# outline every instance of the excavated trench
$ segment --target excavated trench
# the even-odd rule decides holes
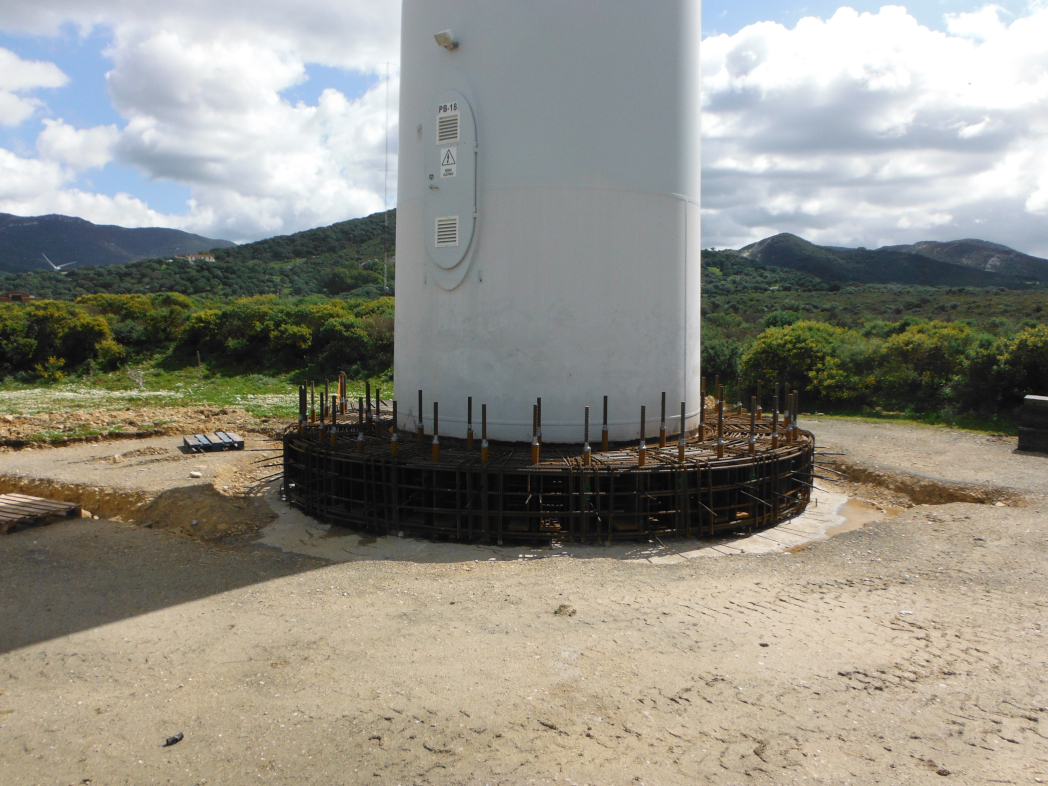
[[[989,484],[967,484],[937,480],[913,474],[884,470],[842,458],[835,458],[829,465],[843,479],[854,483],[881,488],[902,495],[915,505],[939,505],[953,503],[994,504],[1000,502],[1012,506],[1021,503],[1022,496],[1018,491]]]
[[[77,503],[84,509],[85,514],[165,531],[216,546],[237,544],[252,538],[274,519],[275,515],[260,493],[241,497],[222,494],[211,484],[180,487],[153,494],[148,492],[66,483],[54,480],[3,475],[0,479],[0,493],[18,493]]]

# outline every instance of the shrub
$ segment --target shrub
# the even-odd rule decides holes
[[[967,369],[994,346],[994,338],[963,323],[932,321],[911,326],[887,339],[883,346],[882,368],[880,374],[880,389],[894,405],[910,409],[934,409],[953,402],[960,397]]]
[[[739,374],[742,355],[742,348],[738,342],[727,340],[714,340],[702,341],[701,354],[701,366],[702,374],[711,378],[711,386],[713,377],[720,376],[722,380],[734,380]]]
[[[1021,331],[1012,340],[1004,342],[996,370],[1001,397],[1001,404],[1008,406],[1018,406],[1025,395],[1048,395],[1048,326],[1042,325]]]
[[[127,349],[117,341],[113,339],[107,339],[100,342],[96,345],[96,355],[99,366],[106,370],[112,370],[116,368],[127,360]]]
[[[51,356],[45,362],[35,365],[35,373],[42,379],[49,382],[55,382],[59,381],[66,376],[65,372],[61,370],[65,364],[65,360]]]
[[[760,334],[741,361],[744,373],[751,377],[782,381],[803,391],[814,392],[821,397],[828,396],[830,390],[842,390],[849,385],[859,386],[852,367],[857,359],[865,359],[866,341],[855,331],[823,323],[804,320],[785,327],[769,328]],[[814,384],[813,376],[821,371],[830,375],[821,380],[822,388]],[[836,365],[826,366],[829,359],[836,359]]]

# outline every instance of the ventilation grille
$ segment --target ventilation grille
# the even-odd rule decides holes
[[[437,144],[447,144],[459,141],[459,114],[455,113],[439,116],[437,123]]]
[[[453,216],[451,217],[441,217],[436,219],[436,248],[458,246],[458,234],[459,216]]]

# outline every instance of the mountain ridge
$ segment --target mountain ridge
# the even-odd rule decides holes
[[[973,240],[944,242],[927,241],[909,246],[890,246],[872,250],[817,245],[789,233],[781,233],[748,245],[733,253],[766,266],[792,269],[833,283],[898,284],[933,286],[1026,288],[1048,282],[1048,261],[1027,255],[999,244]],[[1023,275],[985,268],[991,260],[998,260],[993,266],[1022,272]]]
[[[0,213],[0,272],[26,272],[49,268],[45,253],[54,265],[103,266],[128,263],[141,259],[179,256],[235,246],[233,242],[205,237],[180,230],[156,227],[128,228],[112,225],[99,225],[81,218],[54,214],[27,217]]]

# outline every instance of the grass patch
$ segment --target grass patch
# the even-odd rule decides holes
[[[164,368],[159,357],[127,369],[76,378],[70,377],[57,382],[22,383],[11,381],[0,384],[0,414],[32,415],[63,411],[120,410],[154,407],[195,407],[200,406],[244,409],[257,418],[297,419],[298,397],[295,372],[280,374],[236,373],[195,366],[174,369]],[[349,395],[354,399],[364,395],[366,380],[356,380],[349,383]],[[372,388],[377,385],[391,392],[393,384],[387,379],[373,380]],[[142,428],[154,428],[172,421],[159,420]],[[323,381],[317,385],[322,391]]]
[[[804,426],[804,420],[813,417],[872,422],[894,422],[904,424],[950,428],[982,433],[1017,436],[1019,423],[1018,415],[1002,414],[985,415],[975,414],[955,414],[939,412],[922,413],[864,410],[851,412],[847,411],[823,413],[816,415],[801,415],[800,426]]]

